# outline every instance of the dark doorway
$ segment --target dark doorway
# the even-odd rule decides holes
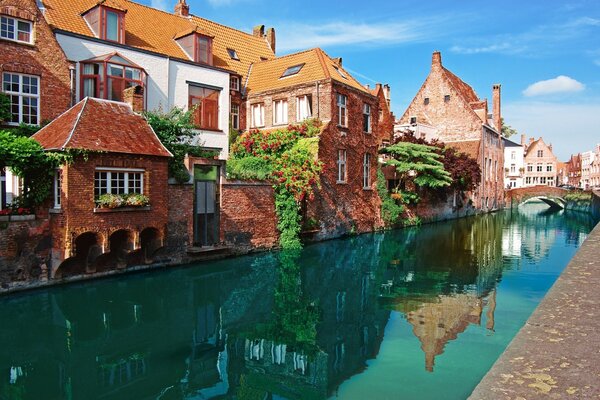
[[[195,192],[194,201],[194,245],[203,247],[216,245],[219,241],[219,188],[218,184],[219,170],[219,166],[203,165],[196,165],[194,168],[194,188]]]

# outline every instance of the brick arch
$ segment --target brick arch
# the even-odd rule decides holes
[[[0,14],[5,15],[11,16],[17,18],[30,21],[31,22],[37,22],[38,18],[36,13],[35,13],[30,10],[19,7],[18,3],[16,1],[14,5],[5,5],[0,8]]]
[[[564,196],[568,193],[568,190],[556,187],[539,185],[530,187],[512,189],[505,192],[505,204],[515,207],[533,198],[555,198],[564,200]]]
[[[41,76],[39,66],[37,67],[29,64],[16,62],[6,62],[8,63],[1,64],[0,67],[3,72],[23,73],[24,74]]]

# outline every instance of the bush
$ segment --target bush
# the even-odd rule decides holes
[[[571,191],[564,196],[566,201],[578,204],[582,204],[589,203],[591,202],[592,196],[591,192],[575,191]]]
[[[273,171],[273,166],[269,161],[262,158],[251,156],[252,157],[237,158],[233,158],[228,161],[226,166],[228,178],[244,180],[266,180],[270,178]]]
[[[107,193],[101,195],[96,199],[96,203],[97,207],[102,208],[113,209],[121,207],[144,207],[149,205],[149,199],[147,196],[140,194],[122,194],[124,195]]]
[[[396,202],[391,196],[387,189],[386,182],[385,178],[381,169],[378,169],[377,174],[377,182],[376,186],[377,190],[382,202],[381,207],[381,216],[386,226],[393,225],[399,222],[400,217],[404,211],[404,207],[396,203]]]

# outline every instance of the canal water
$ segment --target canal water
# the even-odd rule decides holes
[[[529,316],[591,230],[593,222],[582,216],[549,211],[545,205],[529,204],[517,210],[398,231],[359,236],[308,246],[300,253],[268,253],[174,269],[144,273],[0,297],[0,400],[187,399],[231,398],[244,399],[466,399]]]

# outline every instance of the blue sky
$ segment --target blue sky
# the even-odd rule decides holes
[[[342,1],[305,0],[301,2],[266,0],[188,0],[192,13],[248,32],[254,25],[263,24],[276,28],[278,55],[313,47],[321,47],[332,57],[342,57],[344,66],[365,84],[388,83],[392,86],[392,107],[397,116],[401,115],[429,72],[432,51],[441,50],[444,65],[472,86],[480,97],[491,99],[491,84],[501,83],[503,92],[503,114],[506,122],[529,136],[542,137],[553,144],[559,158],[566,160],[571,153],[590,150],[600,141],[600,0],[541,0],[499,1],[464,0]],[[158,8],[172,10],[176,0],[137,0]]]

